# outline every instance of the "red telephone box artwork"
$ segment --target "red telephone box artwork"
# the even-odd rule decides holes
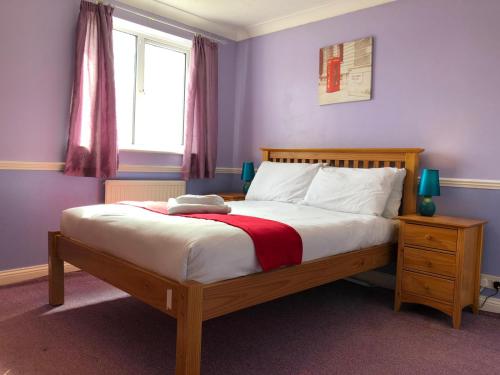
[[[336,57],[328,60],[327,65],[327,86],[326,90],[328,93],[340,91],[340,74],[341,62],[340,58]]]
[[[354,101],[371,100],[372,51],[373,42],[371,37],[361,39],[349,42],[341,43],[326,47],[320,49],[319,80],[319,105]]]

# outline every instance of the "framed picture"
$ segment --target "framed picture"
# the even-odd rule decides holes
[[[318,96],[320,105],[348,102],[371,100],[372,63],[373,37],[368,37],[361,39],[337,44],[325,47],[320,49],[319,66]]]

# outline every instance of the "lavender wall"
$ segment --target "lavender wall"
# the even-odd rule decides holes
[[[245,159],[260,160],[259,146],[344,147],[391,147],[416,146],[425,147],[424,166],[440,168],[444,177],[500,179],[500,172],[494,157],[496,143],[500,135],[495,109],[499,99],[500,75],[497,71],[497,63],[500,59],[500,27],[495,17],[500,13],[500,2],[492,0],[399,0],[393,3],[237,43],[227,43],[220,48],[220,83],[219,166],[237,166]],[[73,38],[80,0],[2,0],[0,4],[0,39],[3,49],[0,60],[0,160],[43,161],[64,161],[73,57]],[[0,270],[44,263],[46,251],[46,230],[57,228],[60,211],[66,207],[102,202],[102,182],[95,179],[67,177],[56,172],[0,171]],[[323,46],[369,35],[375,36],[373,101],[319,107],[316,93],[318,49]],[[500,275],[500,252],[495,250],[500,238],[499,191],[446,188],[437,200],[440,213],[488,218],[483,272]],[[127,164],[180,165],[180,155],[121,153],[121,161]],[[236,175],[218,175],[214,181],[191,181],[188,190],[201,193],[236,188],[239,182]],[[117,11],[116,15],[183,36],[178,31]],[[173,174],[120,174],[121,178],[179,178]]]
[[[98,203],[103,201],[103,182],[97,179],[64,176],[62,173],[45,171],[30,172],[22,171],[0,171],[0,270],[36,265],[46,263],[47,259],[47,230],[58,230],[61,211],[67,208]],[[188,182],[188,191],[197,194],[201,194],[234,188],[237,175],[223,174],[212,180],[192,180]],[[120,173],[118,178],[129,179],[179,179],[180,175],[172,174],[140,174]]]
[[[43,161],[63,161],[65,152],[72,80],[75,29],[78,15],[80,0],[28,0],[20,2],[15,0],[3,0],[0,4],[0,40],[3,51],[0,58],[0,76],[3,88],[0,94],[0,120],[1,126],[0,149],[0,160]],[[236,43],[229,42],[220,46],[219,103],[220,113],[218,166],[228,166],[231,162],[233,125],[235,58]],[[131,152],[122,152],[120,156],[123,163],[138,164],[157,164],[180,165],[181,156],[177,155],[153,154],[142,154]],[[138,17],[117,9],[114,15],[187,38],[192,38],[190,34],[144,18]]]
[[[498,69],[500,58],[500,2],[496,0],[399,0],[392,3],[248,40],[238,44],[237,59],[235,138],[235,166],[245,159],[259,160],[258,146],[309,147],[424,147],[423,166],[440,169],[443,177],[490,179],[500,179],[497,152],[500,129],[498,122],[498,104],[500,100],[500,75]],[[319,47],[374,35],[373,101],[319,106],[317,97],[318,51]],[[487,218],[490,222],[487,227],[483,271],[500,275],[500,253],[497,248],[500,238],[500,191],[449,188],[443,190],[443,196],[438,201],[440,212]]]
[[[80,0],[1,0],[0,5],[0,42],[2,49],[0,56],[0,80],[2,87],[0,94],[0,160],[21,161],[44,161],[55,162],[64,161],[72,80],[75,29]],[[57,230],[60,213],[65,208],[102,202],[103,196],[103,183],[98,179],[67,177],[58,172],[42,171],[37,172],[0,170],[0,270],[41,264],[46,262],[47,230]],[[230,42],[220,46],[220,68],[219,95],[220,109],[218,166],[230,166],[233,158],[232,154],[235,58],[236,44]],[[125,164],[156,165],[180,165],[181,155],[137,153],[120,153],[121,162]],[[188,192],[203,193],[235,189],[239,176],[218,174],[215,180],[205,181],[195,180],[188,183]],[[116,10],[115,15],[185,37],[192,37],[178,30]],[[119,174],[120,178],[180,179],[178,174]]]
[[[442,191],[442,196],[435,199],[440,214],[456,215],[461,216],[482,218],[489,221],[485,228],[484,240],[485,239],[482,263],[482,272],[488,274],[500,276],[500,253],[498,250],[498,245],[500,238],[500,190],[487,190],[473,189],[451,188],[444,188]]]
[[[500,60],[500,24],[498,20],[500,2],[493,0],[399,0],[392,3],[248,40],[239,44],[237,64],[241,71],[238,75],[237,107],[241,108],[237,142],[241,151],[236,160],[258,156],[257,147],[262,145],[363,147],[368,146],[422,146],[426,148],[424,159],[425,165],[438,167],[446,177],[500,179],[500,170],[494,156],[500,134],[498,123],[498,103],[500,99],[498,64]],[[320,47],[370,35],[374,36],[373,101],[319,106],[317,97],[318,51]]]

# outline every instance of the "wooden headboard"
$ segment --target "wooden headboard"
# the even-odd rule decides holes
[[[403,195],[401,209],[401,214],[411,214],[416,212],[417,192],[417,182],[419,167],[419,154],[425,150],[421,148],[357,148],[323,149],[287,149],[261,148],[264,161],[283,162],[294,163],[298,162],[307,163],[329,163],[329,165],[337,167],[366,168],[389,167],[406,168],[407,173],[404,184]]]

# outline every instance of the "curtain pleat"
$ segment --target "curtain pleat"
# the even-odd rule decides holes
[[[112,20],[113,7],[109,6],[82,1],[78,20],[76,40],[75,68],[72,97],[68,143],[65,167],[64,173],[68,175],[105,178],[116,176],[118,165],[117,132],[113,56],[112,31],[113,29]]]
[[[190,58],[189,77],[186,104],[185,148],[182,167],[184,179],[195,178],[213,178],[215,174],[217,151],[218,119],[218,44],[198,35],[194,37]]]

